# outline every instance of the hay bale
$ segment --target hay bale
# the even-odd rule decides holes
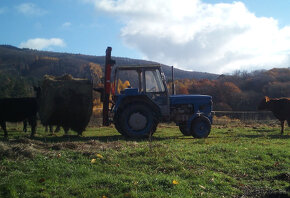
[[[39,106],[39,114],[42,124],[47,125],[53,125],[62,126],[66,130],[71,129],[75,131],[80,135],[84,131],[90,120],[92,112],[92,84],[90,80],[84,79],[74,78],[70,75],[66,75],[59,77],[45,75],[41,86],[41,90]]]

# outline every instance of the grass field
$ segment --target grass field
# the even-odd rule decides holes
[[[151,140],[147,139],[138,140],[126,139],[119,135],[114,128],[91,127],[80,137],[69,136],[63,137],[63,132],[51,137],[45,133],[43,128],[38,129],[36,138],[28,140],[28,134],[20,133],[21,125],[9,128],[9,141],[4,141],[2,130],[0,137],[0,197],[126,197],[278,197],[290,197],[290,153],[289,128],[286,128],[286,133],[281,137],[278,126],[270,127],[261,125],[257,126],[214,126],[210,135],[207,139],[198,139],[182,136],[177,127],[170,125],[160,125]]]

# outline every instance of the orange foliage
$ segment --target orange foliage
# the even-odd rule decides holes
[[[92,74],[98,76],[100,78],[102,78],[103,74],[102,76],[102,70],[100,65],[90,62],[89,64],[90,70]]]
[[[216,104],[217,109],[222,110],[230,110],[232,109],[231,105],[241,97],[241,89],[233,83],[231,82],[224,82],[216,80],[210,80],[206,79],[198,80],[191,79],[191,80],[187,79],[183,79],[181,80],[176,80],[175,83],[176,90],[176,94],[200,94],[211,95],[213,98],[214,104]]]
[[[117,93],[119,93],[124,90],[124,89],[129,87],[130,86],[130,82],[127,80],[123,83],[119,78],[118,82]]]
[[[58,61],[59,61],[59,58],[53,57],[44,56],[39,58],[37,55],[36,59],[39,60],[39,59],[44,60]]]

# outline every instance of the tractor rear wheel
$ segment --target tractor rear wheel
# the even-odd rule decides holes
[[[210,133],[211,128],[211,124],[210,120],[206,117],[202,115],[193,120],[191,126],[191,133],[193,137],[198,138],[207,138]]]
[[[121,113],[119,112],[118,111],[115,115],[113,120],[115,127],[120,134],[126,136],[126,135],[122,129],[121,126],[121,120],[120,122]]]
[[[158,122],[158,120],[155,113],[148,105],[141,104],[137,103],[139,104],[133,104],[126,107],[120,114],[118,126],[118,130],[121,134],[134,138],[139,138],[148,137],[154,133],[156,129]]]
[[[179,124],[179,129],[184,136],[190,136],[191,134],[190,130],[187,129],[187,123],[185,122]]]

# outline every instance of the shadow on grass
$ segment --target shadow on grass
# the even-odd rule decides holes
[[[192,138],[185,138],[184,136],[180,136],[160,137],[154,137],[154,136],[150,138],[133,138],[127,137],[120,135],[97,136],[88,136],[86,137],[74,135],[68,135],[70,136],[51,137],[36,137],[32,139],[37,140],[45,142],[74,142],[81,141],[81,142],[85,141],[89,141],[96,140],[102,142],[107,142],[124,141],[133,142],[156,141],[162,141],[172,139],[194,139]]]
[[[164,137],[157,136],[153,136],[150,138],[133,138],[127,137],[117,134],[118,135],[96,136],[82,136],[74,135],[52,136],[37,136],[33,138],[30,138],[29,135],[21,136],[14,136],[7,139],[0,135],[0,141],[7,141],[11,140],[15,141],[27,138],[33,140],[35,140],[47,143],[70,142],[79,142],[94,141],[94,140],[102,142],[107,142],[124,141],[131,142],[158,141],[175,140],[173,139],[186,141],[187,140],[193,141],[194,140],[201,140],[210,139],[223,138],[225,137],[210,136],[206,138],[200,138],[202,139],[195,138],[191,136],[176,135],[172,136],[162,136]],[[264,133],[265,131],[264,130],[262,135],[262,133],[258,134],[235,134],[237,135],[231,137],[240,138],[260,138],[281,139],[290,139],[290,136],[286,134],[282,135],[278,134],[270,134]],[[227,138],[229,137],[228,135]]]
[[[283,135],[279,134],[267,134],[263,133],[265,134],[240,134],[235,137],[253,138],[264,138],[266,137],[272,139],[290,139],[290,136],[286,134]]]
[[[127,137],[120,135],[97,136],[89,136],[83,137],[85,136],[71,135],[66,135],[62,136],[38,136],[31,138],[28,137],[30,136],[22,136],[14,137],[7,139],[3,138],[5,137],[0,137],[0,141],[15,141],[24,139],[28,138],[29,139],[43,142],[48,143],[70,142],[79,142],[94,141],[94,140],[102,142],[107,142],[124,141],[133,142],[156,141],[162,141],[172,139],[180,139],[189,140],[194,139],[193,137],[189,138],[181,135],[178,136],[160,137],[142,138],[133,138]]]
[[[45,137],[36,137],[32,139],[36,140],[40,140],[39,141],[55,143],[58,142],[80,142],[91,141],[96,140],[102,142],[112,142],[122,140],[131,140],[121,135],[117,135],[99,136],[89,136],[83,137],[85,136],[71,135],[65,135],[63,136]]]
[[[254,129],[253,131],[261,133],[265,132],[265,133],[269,132],[267,133],[273,132],[273,129]]]

